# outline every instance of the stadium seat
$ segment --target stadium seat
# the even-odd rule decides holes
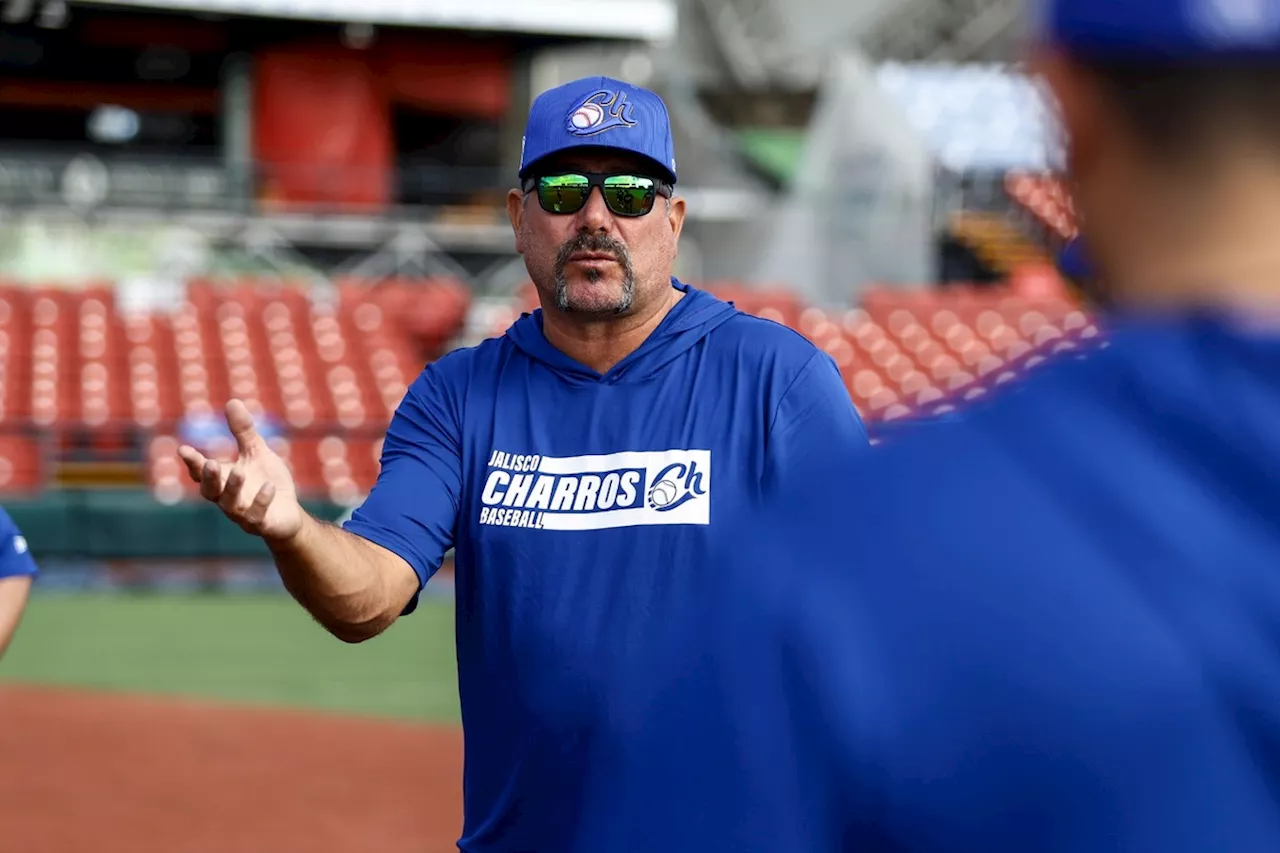
[[[1012,199],[1032,214],[1050,232],[1065,240],[1074,237],[1078,230],[1075,218],[1074,207],[1068,190],[1059,178],[1052,174],[1013,170],[1005,176],[1005,190]]]
[[[11,494],[21,494],[37,490],[42,484],[43,472],[41,447],[37,440],[18,435],[2,434],[0,438],[0,493]]]
[[[198,486],[190,477],[176,453],[180,444],[177,438],[170,435],[160,435],[152,439],[147,448],[148,481],[155,499],[166,504],[172,504],[198,496]]]

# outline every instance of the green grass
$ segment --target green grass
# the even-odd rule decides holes
[[[7,656],[0,663],[0,683],[5,681],[204,697],[213,699],[449,723],[458,722],[452,603],[425,599],[415,613],[402,619],[382,636],[361,645],[347,645],[326,634],[292,599],[282,595],[75,595],[35,595]]]

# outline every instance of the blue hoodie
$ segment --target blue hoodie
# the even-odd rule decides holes
[[[716,606],[671,614],[673,644],[651,648],[645,678],[631,679],[632,705],[648,708],[612,762],[643,767],[644,790],[621,777],[594,790],[601,802],[615,804],[608,822],[591,827],[603,849],[927,853],[1275,853],[1280,847],[1280,336],[1221,316],[1118,318],[1105,348],[1047,365],[950,421],[898,433],[861,464],[772,497],[740,516],[741,535],[717,548],[708,570],[718,576]]]
[[[796,332],[748,315],[706,293],[673,281],[685,295],[640,348],[601,376],[547,343],[540,310],[519,319],[502,338],[450,354],[427,368],[413,384],[388,429],[378,483],[344,528],[401,555],[427,583],[450,546],[456,547],[456,636],[465,748],[465,822],[460,846],[464,851],[583,851],[577,844],[583,799],[603,775],[628,774],[627,766],[601,762],[638,709],[626,706],[628,693],[616,690],[648,663],[647,647],[672,640],[669,614],[707,605],[707,552],[714,543],[737,534],[727,522],[753,501],[841,458],[853,463],[870,445],[833,360]]]

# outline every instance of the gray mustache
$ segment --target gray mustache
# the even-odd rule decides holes
[[[622,243],[607,236],[584,234],[562,245],[557,256],[557,268],[562,270],[571,255],[579,251],[608,253],[613,255],[624,267],[630,267],[630,259],[628,250]]]

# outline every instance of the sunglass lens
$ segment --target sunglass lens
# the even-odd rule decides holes
[[[617,175],[606,178],[604,182],[604,194],[608,207],[616,214],[626,216],[641,216],[647,214],[652,208],[656,190],[654,181],[648,178],[625,175]]]
[[[566,214],[576,212],[585,204],[591,189],[589,180],[583,175],[558,175],[539,178],[537,189],[541,206],[549,212]]]

